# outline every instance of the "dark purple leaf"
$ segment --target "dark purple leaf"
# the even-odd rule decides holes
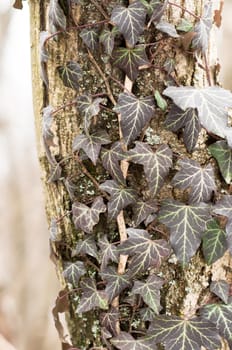
[[[219,281],[215,281],[211,282],[210,287],[210,291],[216,295],[221,299],[222,299],[225,304],[227,304],[229,299],[230,293],[230,285],[224,280],[217,280]]]
[[[139,310],[139,314],[140,316],[142,321],[144,322],[148,321],[151,322],[153,321],[156,314],[155,313],[150,307],[144,307],[146,308],[142,308]]]
[[[132,47],[138,42],[139,36],[143,33],[145,25],[146,11],[145,7],[141,3],[140,1],[134,1],[133,3],[126,8],[126,7],[119,5],[114,8],[112,12],[111,18],[111,22],[117,26],[119,30],[123,35],[127,43]]]
[[[107,206],[108,210],[108,216],[110,220],[116,218],[122,209],[131,204],[136,202],[137,194],[136,196],[136,191],[130,188],[126,187],[124,187],[121,185],[112,180],[108,180],[106,181],[100,185],[100,189],[110,194],[111,196]]]
[[[122,291],[127,288],[131,286],[130,277],[131,276],[127,273],[123,274],[118,274],[115,267],[110,266],[105,269],[101,274],[102,279],[107,282],[106,285],[105,291],[108,297],[109,302],[110,302],[117,296],[119,296]]]
[[[179,35],[176,30],[174,25],[171,23],[169,23],[165,21],[161,21],[156,25],[156,29],[158,29],[160,31],[165,33],[174,38],[178,38],[179,36]]]
[[[160,304],[160,290],[164,282],[163,279],[160,278],[155,275],[150,275],[152,276],[149,276],[145,283],[140,281],[135,281],[133,287],[131,291],[132,294],[139,294],[142,298],[145,303],[155,312],[153,313],[159,314],[159,312],[162,308]]]
[[[181,129],[183,128],[184,129],[183,133],[183,137],[185,145],[188,151],[188,152],[192,152],[194,149],[196,145],[201,128],[200,121],[198,115],[197,110],[193,108],[188,108],[184,111],[178,107],[174,105],[173,105],[165,121],[165,126],[170,130],[176,132]]]
[[[146,220],[149,215],[157,211],[158,210],[157,203],[153,200],[145,202],[139,199],[136,202],[133,206],[133,217],[134,227],[136,227],[145,220]]]
[[[79,240],[73,253],[72,252],[72,256],[76,256],[82,254],[86,254],[96,258],[98,261],[98,251],[95,240],[94,239],[92,236],[89,236],[83,240]]]
[[[106,328],[109,332],[115,336],[117,335],[117,323],[119,319],[119,312],[116,308],[112,307],[111,307],[109,311],[106,313],[101,313],[100,318],[101,325]]]
[[[227,138],[229,146],[232,144],[232,128],[228,128],[228,108],[232,108],[232,95],[230,91],[221,88],[217,86],[202,88],[201,89],[189,86],[183,86],[179,87],[169,87],[164,90],[163,94],[171,98],[175,104],[179,107],[184,111],[189,108],[196,108],[198,111],[199,118],[202,125],[207,131],[215,134],[223,138]]]
[[[178,260],[184,265],[188,263],[190,259],[196,252],[201,242],[201,238],[203,233],[206,229],[206,225],[210,218],[209,206],[204,203],[201,203],[193,205],[186,205],[180,202],[173,200],[165,200],[162,205],[158,218],[160,222],[166,225],[170,230],[170,239],[171,245],[176,255]]]
[[[201,350],[203,346],[208,350],[215,350],[221,347],[220,337],[215,326],[210,322],[197,317],[190,319],[183,319],[176,316],[171,316],[161,315],[155,317],[153,326],[149,332],[149,335],[154,337],[155,343],[163,343],[166,350]]]
[[[107,268],[108,263],[112,261],[118,263],[119,253],[116,247],[116,246],[108,241],[107,236],[104,236],[98,240],[98,246],[100,247],[101,253],[100,251],[101,257],[101,271],[105,270],[106,266]]]
[[[60,30],[65,30],[66,28],[66,17],[59,3],[59,0],[50,0],[49,7],[49,22],[50,32],[53,33]]]
[[[114,50],[113,55],[113,63],[118,67],[123,70],[130,80],[135,81],[139,73],[139,67],[146,66],[150,64],[150,63],[147,57],[144,46],[140,46],[138,45],[133,48],[128,48],[120,47]]]
[[[100,43],[102,43],[104,47],[105,51],[105,53],[111,56],[112,52],[114,47],[115,37],[116,36],[118,32],[116,27],[115,27],[111,30],[107,29],[103,29],[103,30],[100,35],[99,39]]]
[[[231,222],[232,216],[232,195],[224,195],[221,200],[218,201],[213,207],[213,212],[219,215],[226,216]]]
[[[102,98],[97,98],[93,99],[92,96],[86,95],[81,95],[77,97],[77,109],[80,111],[84,118],[84,123],[83,121],[84,127],[84,129],[87,130],[89,129],[92,117],[97,115],[99,113],[100,109],[100,103],[101,103],[105,100]]]
[[[230,347],[231,349],[232,343],[232,303],[230,303],[226,305],[224,304],[211,304],[204,306],[201,310],[201,316],[215,325],[220,335],[228,341]]]
[[[213,157],[217,160],[218,165],[222,175],[224,179],[227,184],[231,184],[232,180],[232,152],[231,148],[229,148],[226,141],[217,141],[217,142],[209,146],[208,148]]]
[[[181,168],[176,174],[172,180],[172,185],[180,189],[190,189],[189,196],[189,203],[209,202],[211,200],[212,194],[216,189],[214,177],[214,173],[213,168],[211,164],[209,164],[204,168],[199,165],[199,163],[193,160],[186,158],[179,161],[178,164]]]
[[[116,337],[111,339],[111,343],[117,348],[121,350],[156,350],[156,346],[154,340],[149,338],[150,337],[143,337],[135,339],[131,336],[131,334],[124,332],[120,332],[120,334]]]
[[[213,23],[213,10],[212,3],[210,2],[205,5],[203,15],[199,22],[196,23],[193,29],[194,32],[196,33],[192,41],[192,48],[203,52],[204,53],[207,51],[208,47],[209,37],[210,33]]]
[[[119,161],[124,159],[125,157],[125,151],[124,153],[121,146],[121,142],[117,141],[118,142],[113,143],[110,149],[108,149],[102,148],[101,155],[102,163],[103,167],[107,170],[114,180],[118,181],[117,182],[125,185],[125,179],[122,172]]]
[[[90,50],[94,52],[95,51],[98,49],[99,41],[99,35],[97,30],[92,28],[85,28],[80,32],[80,36],[85,44]]]
[[[226,235],[224,230],[220,227],[216,220],[212,219],[208,224],[207,222],[207,228],[203,235],[203,251],[204,257],[208,265],[212,264],[223,256],[227,249]]]
[[[166,240],[153,240],[149,233],[145,230],[141,230],[131,228],[127,230],[129,237],[126,241],[119,245],[118,250],[120,254],[132,256],[129,266],[130,272],[133,276],[139,273],[146,271],[150,267],[159,267],[164,259],[168,257],[170,253],[170,249],[169,245]]]
[[[126,93],[120,93],[117,104],[114,108],[116,112],[121,114],[121,122],[120,122],[122,130],[123,136],[128,144],[132,141],[136,139],[136,138],[140,133],[144,126],[150,121],[153,116],[154,118],[155,107],[154,102],[154,98],[150,96],[143,98],[144,97],[138,98],[133,95]]]
[[[146,9],[148,15],[151,16],[154,11],[155,7],[159,4],[160,4],[160,0],[151,0],[149,1],[145,0],[141,0],[139,1],[143,4]]]
[[[102,290],[97,290],[95,283],[95,281],[91,278],[85,278],[85,279],[81,281],[82,295],[78,306],[76,310],[78,314],[92,310],[96,308],[97,307],[104,310],[108,309],[108,299],[106,293]]]
[[[50,105],[46,106],[48,107],[43,108],[42,112],[43,112],[42,131],[43,139],[45,143],[46,143],[48,147],[53,146],[54,146],[54,134],[52,130],[51,130],[53,119],[52,113],[54,112],[54,108]]]
[[[85,152],[88,157],[90,158],[94,165],[96,165],[99,155],[101,147],[101,145],[105,145],[111,143],[109,136],[106,131],[102,130],[100,130],[90,135],[81,134],[76,137],[73,142],[73,151],[75,152],[80,150],[81,149]]]
[[[63,83],[66,87],[71,88],[75,90],[78,90],[79,88],[79,81],[83,75],[82,70],[78,63],[77,63],[73,61],[69,61],[63,66],[61,66],[57,67],[57,70],[61,79],[62,79]]]
[[[79,261],[74,262],[76,263],[69,262],[65,262],[64,265],[63,275],[67,283],[68,283],[72,284],[74,288],[78,287],[78,283],[81,276],[83,276],[86,272],[86,270],[83,262]]]
[[[144,170],[149,186],[151,197],[153,198],[156,196],[163,184],[165,179],[169,172],[169,170],[172,166],[172,152],[170,148],[166,145],[161,145],[154,153],[149,145],[143,142],[135,141],[136,147],[128,152],[129,160],[135,163],[141,164],[144,166]]]
[[[73,221],[77,229],[79,228],[83,230],[83,231],[87,233],[91,233],[93,229],[94,226],[99,222],[99,218],[100,214],[106,211],[106,207],[103,201],[102,197],[96,197],[91,207],[91,208],[77,201],[72,204],[72,207]]]
[[[155,24],[159,23],[166,9],[168,2],[167,0],[166,0],[162,3],[159,2],[159,3],[154,7],[152,15],[149,23],[148,26],[150,26],[151,22],[155,22],[153,23]]]

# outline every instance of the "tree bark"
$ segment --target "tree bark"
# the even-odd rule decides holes
[[[62,66],[64,59],[77,61],[84,71],[85,76],[79,92],[89,90],[91,94],[107,92],[106,79],[106,71],[110,70],[114,77],[123,82],[122,72],[106,63],[102,55],[97,55],[94,59],[86,48],[75,30],[70,30],[68,34],[58,34],[56,40],[49,40],[49,59],[47,65],[49,88],[45,86],[40,77],[39,59],[39,33],[43,30],[48,30],[48,0],[30,0],[31,23],[32,63],[34,107],[38,152],[42,173],[42,178],[46,200],[46,211],[49,224],[52,219],[64,218],[59,223],[58,229],[62,240],[59,246],[51,242],[51,253],[62,288],[67,287],[62,274],[63,268],[63,262],[69,258],[68,247],[74,248],[78,238],[71,216],[67,214],[71,208],[71,200],[64,180],[55,182],[49,181],[50,173],[50,167],[43,143],[42,132],[42,109],[51,104],[55,109],[76,99],[76,92],[64,86],[57,73],[56,67]],[[162,297],[166,313],[190,315],[209,297],[208,287],[210,278],[215,280],[219,274],[221,279],[225,279],[231,283],[232,279],[231,271],[232,265],[231,258],[228,254],[211,266],[206,265],[200,250],[185,269],[181,269],[173,257],[163,264],[161,272],[168,282]],[[52,155],[58,161],[62,161],[62,173],[66,179],[73,179],[74,173],[78,200],[86,204],[93,194],[98,193],[90,179],[82,172],[74,158],[68,158],[72,153],[72,141],[80,132],[81,117],[74,106],[70,106],[61,111],[54,116],[52,128],[55,134],[55,146],[51,148]],[[182,43],[171,39],[165,41],[155,59],[155,65],[163,65],[167,56],[175,58],[176,64],[175,68],[179,83],[184,85],[207,86],[206,74],[193,57],[183,52]],[[70,294],[67,317],[72,344],[79,348],[89,348],[103,346],[98,328],[98,312],[89,312],[80,318],[75,311],[77,306],[75,294]],[[222,189],[216,164],[211,158],[206,145],[206,132],[202,129],[196,150],[190,155],[177,135],[163,128],[164,113],[159,110],[159,116],[152,120],[150,137],[157,140],[160,144],[168,142],[173,152],[181,156],[196,160],[202,164],[210,161],[213,165],[218,176],[219,189]],[[162,92],[164,88],[162,71],[149,69],[141,71],[134,87],[137,95],[148,96],[155,88]],[[82,1],[82,6],[76,5],[73,15],[77,24],[104,20],[102,14],[92,1]],[[198,15],[202,14],[203,0],[172,0],[175,4],[179,5]],[[171,189],[167,182],[159,195],[159,199],[172,198],[183,200],[183,192]],[[168,20],[172,23],[177,24],[183,10],[174,6],[169,8],[167,14]],[[96,1],[106,11],[112,9],[113,5],[123,3],[123,1]],[[117,84],[108,79],[113,96],[117,99],[120,90]],[[104,175],[98,167],[97,170],[91,169],[91,174],[102,183],[104,179]],[[112,114],[111,121],[111,136],[118,132],[117,122]],[[213,66],[215,57],[212,57],[213,47],[209,53],[211,66],[210,72],[213,77]],[[100,230],[104,229],[107,223],[102,222]]]

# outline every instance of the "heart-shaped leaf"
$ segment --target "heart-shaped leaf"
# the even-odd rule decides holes
[[[98,48],[99,35],[96,29],[90,28],[84,28],[79,34],[86,46],[93,52],[97,50]]]
[[[105,51],[105,53],[111,56],[114,47],[115,37],[117,35],[118,31],[116,27],[115,27],[111,30],[107,29],[103,29],[101,33],[99,39],[101,41],[99,42],[103,44]]]
[[[83,240],[79,240],[76,246],[74,252],[73,250],[72,256],[77,256],[83,254],[85,255],[86,254],[96,258],[97,260],[98,258],[98,251],[95,240],[94,239],[92,236],[89,236]]]
[[[108,309],[108,299],[106,294],[104,290],[97,290],[95,283],[95,281],[91,278],[85,278],[82,282],[81,280],[82,295],[78,306],[76,310],[76,312],[80,314],[81,313],[89,311],[94,309],[97,307],[104,310]]]
[[[78,63],[77,63],[73,61],[69,61],[63,66],[59,66],[57,69],[58,72],[61,79],[62,79],[63,83],[66,87],[71,88],[75,90],[78,90],[79,88],[79,81],[82,77],[82,70]]]
[[[79,261],[74,262],[76,263],[69,262],[65,262],[64,265],[63,275],[65,279],[68,283],[72,284],[74,288],[78,287],[79,280],[81,276],[83,276],[86,272],[86,270],[83,262]]]

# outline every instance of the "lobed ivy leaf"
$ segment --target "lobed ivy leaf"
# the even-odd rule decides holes
[[[79,80],[81,79],[83,72],[82,74],[82,70],[79,64],[73,61],[69,61],[63,66],[56,67],[59,75],[63,82],[64,86],[77,90],[79,89]]]
[[[133,206],[133,217],[134,227],[136,227],[141,223],[148,218],[149,215],[154,213],[158,210],[157,203],[157,202],[153,200],[147,201],[145,202],[140,199],[139,198]]]
[[[49,24],[50,30],[52,33],[60,30],[66,30],[66,23],[67,25],[66,17],[59,3],[59,0],[51,0],[49,4]]]
[[[86,270],[83,262],[81,261],[78,261],[74,262],[65,262],[64,265],[63,275],[66,281],[66,282],[71,283],[74,288],[78,287],[78,284],[81,276],[83,276],[86,272]]]
[[[46,144],[48,147],[56,145],[54,143],[54,136],[55,136],[52,130],[51,130],[53,119],[52,113],[54,112],[54,108],[50,105],[46,106],[48,107],[43,108],[42,112],[43,114],[42,129],[42,133],[43,139]]]
[[[211,304],[204,306],[201,310],[201,315],[204,319],[208,320],[214,324],[219,332],[220,335],[228,341],[230,348],[232,345],[232,304],[231,301],[228,305],[222,304]]]
[[[46,64],[49,58],[49,54],[46,47],[45,48],[45,44],[50,35],[49,32],[45,31],[41,31],[40,34],[39,46],[40,56],[40,74],[41,78],[46,86],[48,87],[49,85],[48,77],[46,69]]]
[[[230,91],[221,88],[216,86],[212,87],[208,87],[200,89],[189,86],[175,87],[172,86],[167,88],[163,91],[163,94],[171,98],[177,106],[184,110],[184,111],[188,108],[196,108],[198,112],[199,118],[202,125],[207,131],[215,134],[228,140],[228,145],[232,144],[232,129],[228,127],[228,108],[232,107],[232,95]]]
[[[210,291],[216,295],[226,304],[227,304],[229,299],[230,293],[230,285],[224,280],[217,280],[219,281],[215,281],[211,282],[210,287]]]
[[[124,159],[125,157],[125,153],[122,149],[121,144],[122,143],[118,141],[114,143],[113,143],[110,149],[108,149],[102,148],[101,155],[102,163],[103,167],[107,170],[114,180],[115,180],[119,183],[125,185],[125,179],[122,172],[119,161]]]
[[[111,343],[117,348],[123,350],[155,350],[157,349],[154,341],[148,337],[143,337],[135,339],[130,334],[123,331],[118,335],[118,336],[111,339]]]
[[[139,67],[146,66],[150,64],[150,63],[147,57],[144,46],[140,46],[138,45],[133,48],[128,48],[120,47],[114,50],[113,55],[113,63],[118,67],[123,70],[130,80],[135,81],[139,73]]]
[[[155,24],[159,23],[167,7],[168,1],[166,0],[162,3],[157,3],[154,8],[153,11],[150,21],[148,25],[148,27],[150,26],[151,22],[155,22],[153,23]]]
[[[96,165],[99,155],[101,147],[101,145],[105,145],[111,143],[109,136],[106,131],[102,130],[100,130],[92,134],[84,135],[86,134],[81,134],[76,137],[73,142],[73,152],[79,151],[81,149],[85,152],[88,157],[90,158],[94,165]]]
[[[102,213],[106,211],[106,207],[103,201],[102,197],[99,196],[94,199],[94,201],[92,204],[91,208],[77,201],[75,201],[72,205],[73,223],[74,221],[75,226],[77,229],[79,228],[83,230],[83,231],[87,233],[91,233],[93,229],[93,228],[99,221],[99,217],[100,213]]]
[[[80,34],[79,34],[83,41],[86,46],[92,51],[97,51],[98,47],[99,37],[98,31],[96,29],[90,28],[85,28],[81,30]]]
[[[108,309],[108,299],[106,294],[104,290],[97,290],[95,283],[95,281],[91,278],[85,278],[85,279],[81,281],[82,295],[78,306],[76,310],[78,314],[92,310],[96,308],[97,307],[104,310]]]
[[[98,261],[98,251],[95,240],[93,237],[94,236],[89,236],[83,240],[79,240],[77,244],[76,245],[74,252],[73,251],[72,256],[76,256],[82,254],[86,254],[91,256],[97,259]]]
[[[170,249],[169,245],[167,241],[162,239],[158,240],[153,240],[149,233],[145,230],[131,228],[126,230],[130,238],[125,241],[119,245],[118,250],[120,254],[132,256],[129,265],[130,272],[133,276],[139,273],[146,271],[150,267],[159,267],[164,259],[168,257],[170,253]]]
[[[105,292],[108,297],[109,302],[111,302],[115,297],[120,295],[123,290],[131,286],[130,277],[131,276],[127,273],[123,274],[118,274],[115,267],[111,266],[108,266],[101,274],[102,279],[106,281],[106,285]]]
[[[226,235],[224,230],[220,227],[216,220],[215,221],[214,219],[207,223],[207,228],[203,235],[203,251],[204,257],[208,265],[212,264],[213,263],[222,257],[227,249]]]
[[[136,147],[128,152],[129,160],[135,163],[141,164],[144,166],[144,170],[149,186],[151,197],[153,198],[156,196],[163,184],[165,179],[169,172],[169,170],[172,166],[172,152],[170,148],[166,145],[161,145],[154,153],[149,145],[143,142],[135,141]]]
[[[120,93],[117,104],[114,108],[116,112],[121,114],[121,122],[120,122],[122,130],[123,136],[128,144],[136,138],[140,133],[143,128],[151,119],[154,115],[155,108],[154,101],[153,97],[149,96],[144,98],[143,97],[139,98],[133,95],[126,93]]]
[[[126,7],[119,5],[114,8],[112,12],[111,18],[111,22],[117,26],[119,30],[123,35],[128,45],[132,47],[138,42],[139,36],[143,33],[145,25],[146,13],[146,9],[140,1],[134,1],[133,3],[126,8]]]
[[[188,151],[188,152],[192,152],[196,145],[201,128],[200,122],[196,108],[188,108],[184,111],[175,105],[173,105],[170,110],[165,121],[165,125],[170,131],[176,132],[183,128],[184,129],[183,133],[183,137],[184,143]]]
[[[155,275],[152,275],[147,278],[146,282],[136,281],[135,280],[134,285],[131,291],[132,294],[137,294],[141,296],[143,300],[154,312],[154,313],[159,314],[159,312],[162,308],[160,304],[160,290],[164,282],[164,280]]]
[[[160,315],[155,317],[154,322],[148,334],[155,338],[156,343],[163,343],[165,348],[169,350],[201,350],[203,346],[208,350],[215,350],[221,347],[220,337],[215,326],[207,320],[202,319],[198,317],[195,317],[191,319],[183,319],[177,316]]]
[[[226,183],[229,184],[232,182],[232,150],[228,147],[227,142],[222,140],[223,141],[218,141],[215,143],[209,146],[208,148],[213,157],[217,160],[218,165],[222,175]]]
[[[103,236],[103,237],[98,240],[98,246],[100,247],[101,263],[101,271],[105,270],[109,262],[112,262],[118,263],[119,253],[115,245],[109,242],[106,235]]]
[[[213,212],[219,215],[221,215],[227,217],[229,220],[229,222],[232,218],[232,195],[224,195],[221,200],[218,201],[213,207]]]
[[[169,23],[165,21],[161,21],[156,25],[156,29],[158,29],[160,31],[165,33],[174,38],[178,38],[179,36],[179,35],[176,30],[175,26],[171,23]]]
[[[114,28],[111,30],[107,29],[103,29],[100,35],[99,39],[100,43],[102,43],[104,47],[105,51],[105,53],[111,56],[114,47],[115,37],[117,35],[118,31],[116,27],[112,27]]]
[[[100,322],[102,326],[106,328],[109,332],[115,336],[118,334],[117,329],[117,323],[119,319],[119,312],[116,307],[111,307],[109,311],[105,313],[101,313],[100,318]]]
[[[91,95],[79,95],[76,100],[77,102],[77,108],[83,116],[84,118],[84,129],[87,131],[89,129],[92,117],[98,115],[98,114],[100,110],[100,104],[105,100],[102,98],[97,98],[93,99]]]
[[[108,210],[108,214],[109,220],[111,220],[117,217],[121,210],[125,208],[127,206],[136,202],[137,194],[136,196],[136,191],[130,188],[126,187],[123,186],[117,183],[113,180],[108,180],[106,181],[100,185],[100,189],[110,194],[111,196],[107,206]]]
[[[192,48],[199,50],[205,53],[208,47],[209,37],[213,22],[212,17],[213,19],[213,13],[212,2],[211,4],[210,2],[205,5],[203,15],[199,22],[196,23],[193,30],[195,34],[192,41]]]
[[[178,259],[182,265],[186,265],[197,250],[201,242],[202,235],[206,228],[206,223],[210,218],[210,214],[208,205],[204,203],[189,205],[184,204],[178,201],[172,200],[165,200],[162,204],[160,212],[158,217],[159,221],[167,226],[170,230],[170,242],[173,249]]]
[[[172,185],[180,189],[190,189],[189,196],[189,203],[209,202],[212,196],[213,191],[216,191],[216,186],[214,178],[214,173],[213,168],[211,164],[209,164],[204,168],[199,165],[199,163],[193,160],[186,158],[179,161],[178,164],[181,168],[176,174],[172,180]]]

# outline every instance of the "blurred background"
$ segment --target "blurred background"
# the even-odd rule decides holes
[[[0,6],[0,149],[0,244],[1,248],[0,259],[0,350],[43,350],[60,349],[57,333],[53,325],[51,310],[59,289],[53,265],[49,260],[48,237],[47,223],[45,219],[42,187],[40,181],[40,174],[35,146],[35,137],[33,121],[30,62],[29,14],[27,2],[21,12],[12,8],[12,0],[0,0]],[[232,10],[232,0],[225,0],[222,31],[218,36],[218,42],[221,66],[222,66],[221,79],[225,88],[232,88],[232,51],[231,47],[232,35],[232,26],[231,22]]]

